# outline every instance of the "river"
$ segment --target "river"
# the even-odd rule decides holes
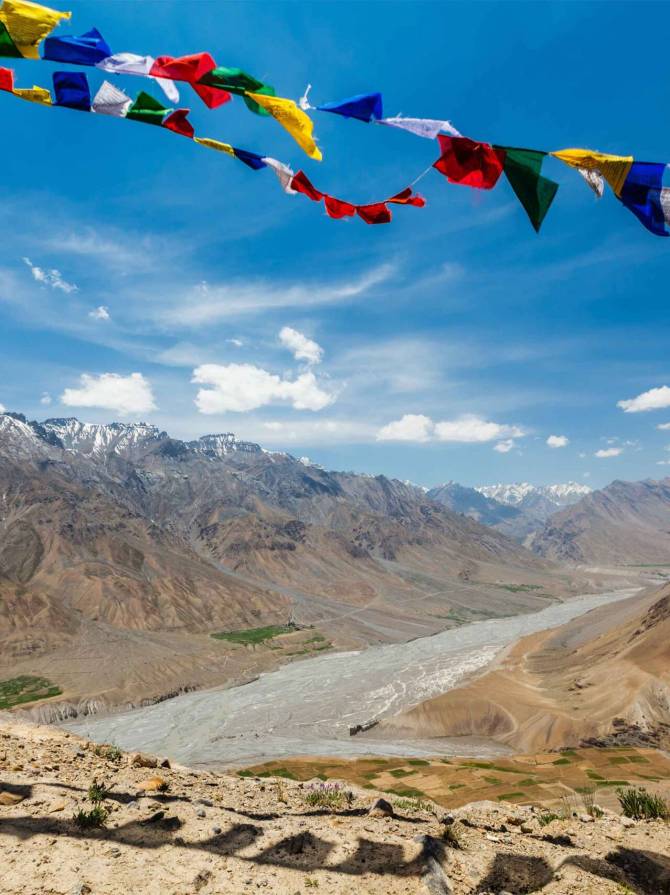
[[[349,736],[349,727],[396,713],[423,700],[453,688],[470,675],[485,668],[505,646],[528,634],[558,626],[603,604],[631,597],[638,589],[629,589],[601,594],[580,596],[530,614],[473,623],[409,642],[372,647],[363,651],[329,654],[290,664],[239,687],[192,692],[152,706],[104,716],[91,716],[61,725],[98,742],[111,742],[127,750],[151,751],[191,766],[244,764],[297,755],[322,755],[348,757],[373,753],[388,755],[467,754],[488,756],[508,751],[489,741],[463,740],[374,740],[374,730],[362,738]]]

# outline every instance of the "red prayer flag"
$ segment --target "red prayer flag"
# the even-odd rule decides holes
[[[209,86],[197,83],[191,83],[192,87],[208,108],[213,109],[217,108],[231,100],[232,96],[229,92],[223,89]]]
[[[503,170],[503,164],[493,148],[490,144],[476,142],[467,138],[439,135],[438,139],[443,153],[432,166],[445,175],[450,182],[482,189],[490,189],[495,186]]]
[[[14,86],[14,70],[7,68],[0,68],[0,90],[9,92],[13,92]]]
[[[392,218],[391,212],[384,202],[367,205],[357,206],[357,213],[367,224],[382,224],[389,223]]]
[[[315,201],[319,201],[324,198],[324,194],[315,188],[301,169],[293,177],[290,184],[290,187],[298,192],[302,193],[312,200]]]
[[[209,53],[202,52],[195,54],[179,57],[161,56],[156,59],[149,73],[153,77],[157,77],[193,83],[215,68],[217,63]]]
[[[350,217],[355,215],[357,209],[355,205],[328,195],[324,195],[324,201],[327,213],[331,218],[338,219],[345,217]]]
[[[195,134],[194,128],[188,119],[189,109],[178,109],[173,112],[163,120],[162,125],[172,131],[192,139]]]
[[[411,205],[417,207],[424,207],[426,203],[425,199],[421,196],[413,193],[411,187],[408,187],[385,201],[388,203]]]

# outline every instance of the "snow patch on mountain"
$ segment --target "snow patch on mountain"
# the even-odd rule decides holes
[[[476,486],[475,490],[489,498],[510,506],[518,507],[538,499],[543,499],[547,500],[558,508],[572,505],[591,492],[591,487],[575,482],[560,483],[543,486],[536,486],[526,482],[521,483],[499,484],[484,486]]]

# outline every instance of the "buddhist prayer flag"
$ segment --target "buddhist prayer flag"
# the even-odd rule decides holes
[[[392,218],[391,212],[385,203],[376,203],[357,207],[358,216],[368,224],[381,224],[390,223]]]
[[[618,197],[633,162],[633,156],[620,156],[584,149],[565,149],[549,153],[573,168],[590,170],[594,170],[603,176]]]
[[[355,215],[357,210],[356,206],[348,202],[326,195],[324,195],[324,203],[327,214],[334,219],[340,219],[344,217],[350,217]]]
[[[323,156],[312,138],[313,123],[309,117],[291,100],[285,98],[270,96],[259,93],[249,93],[248,96],[273,116],[288,132],[309,157],[320,161]]]
[[[426,204],[423,198],[413,193],[411,186],[383,202],[362,205],[358,205],[335,198],[318,190],[309,180],[302,170],[292,177],[290,184],[292,191],[301,193],[313,201],[319,201],[323,200],[328,216],[335,219],[357,215],[368,224],[384,224],[391,222],[392,214],[387,204],[391,203],[422,207]]]
[[[633,162],[619,195],[621,201],[640,221],[649,231],[659,236],[667,236],[665,209],[661,201],[661,195],[663,191],[663,178],[667,165],[658,163]]]
[[[383,118],[382,93],[374,93],[360,94],[339,102],[324,103],[316,108],[320,111],[331,112],[345,117],[352,118],[367,122]]]
[[[463,136],[453,126],[449,121],[429,119],[422,119],[397,116],[390,118],[383,118],[374,123],[389,126],[401,129],[421,137],[429,139],[436,139],[438,135],[443,132],[450,135],[458,137]]]
[[[214,139],[195,137],[195,142],[206,147],[222,152],[234,157],[235,153],[231,145]]]
[[[4,25],[12,43],[21,57],[35,59],[39,59],[38,48],[41,41],[48,36],[61,20],[71,18],[71,12],[62,12],[24,0],[4,0],[0,12],[0,20]]]
[[[53,72],[53,81],[55,100],[56,105],[89,112],[91,107],[91,97],[88,82],[85,74],[76,72]]]
[[[251,93],[259,93],[270,96],[275,96],[275,89],[238,68],[232,67],[219,66],[202,75],[198,82],[194,87],[206,103],[209,95],[216,97],[221,91],[242,96],[248,108],[256,114],[267,116],[271,114],[248,95]]]
[[[107,72],[117,74],[124,74],[151,77],[150,72],[156,60],[151,56],[143,56],[128,52],[114,54],[96,63],[96,67]],[[179,102],[179,94],[172,80],[164,78],[154,78],[171,102]]]
[[[91,111],[100,114],[104,114],[116,117],[124,117],[132,104],[132,100],[122,91],[107,81],[104,81],[93,100]]]
[[[254,170],[259,170],[266,167],[266,163],[261,156],[255,153],[236,148],[233,149],[235,157]]]
[[[161,56],[155,59],[149,73],[152,77],[165,78],[192,83],[196,82],[205,74],[215,68],[216,64],[210,53],[202,52],[181,57]]]
[[[96,28],[92,29],[81,36],[48,37],[44,42],[42,55],[44,59],[70,64],[87,65],[94,65],[104,59],[111,56],[112,52],[110,47]]]
[[[577,170],[591,190],[593,191],[598,198],[602,198],[604,191],[604,178],[598,171],[582,168],[578,168]]]
[[[546,153],[533,150],[502,147],[495,148],[502,162],[505,174],[517,197],[523,206],[534,228],[538,232],[558,189],[558,184],[542,176],[540,172]]]
[[[451,182],[481,189],[490,189],[495,186],[503,170],[502,162],[490,144],[477,142],[464,137],[453,137],[441,135],[438,138],[442,152],[441,157],[432,165]]]
[[[176,110],[167,116],[162,122],[162,126],[188,138],[192,139],[195,133],[194,129],[188,118],[190,110],[185,108]]]
[[[0,57],[23,58],[21,53],[14,43],[4,23],[0,21]]]
[[[150,124],[161,125],[165,116],[173,110],[166,108],[158,101],[148,93],[141,91],[128,110],[126,116],[129,119],[135,120]]]
[[[264,156],[263,160],[267,166],[271,168],[275,173],[284,191],[288,194],[295,194],[296,190],[292,189],[291,182],[294,176],[293,170],[287,165],[271,157]]]

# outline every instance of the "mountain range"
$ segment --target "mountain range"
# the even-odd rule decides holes
[[[243,679],[273,664],[273,650],[238,650],[211,638],[211,633],[293,622],[297,628],[314,625],[326,644],[349,648],[422,636],[464,621],[537,609],[551,599],[594,585],[529,552],[499,532],[436,503],[421,488],[384,477],[330,471],[222,433],[184,442],[146,424],[90,425],[74,419],[49,419],[37,424],[16,413],[0,414],[0,672],[49,674],[72,700],[133,701],[172,692],[175,688]]]
[[[429,497],[452,510],[463,514],[492,527],[521,542],[538,529],[556,512],[579,501],[583,497],[591,493],[591,489],[587,486],[573,482],[543,486],[535,486],[528,483],[500,484],[470,488],[451,481],[427,491]]]

